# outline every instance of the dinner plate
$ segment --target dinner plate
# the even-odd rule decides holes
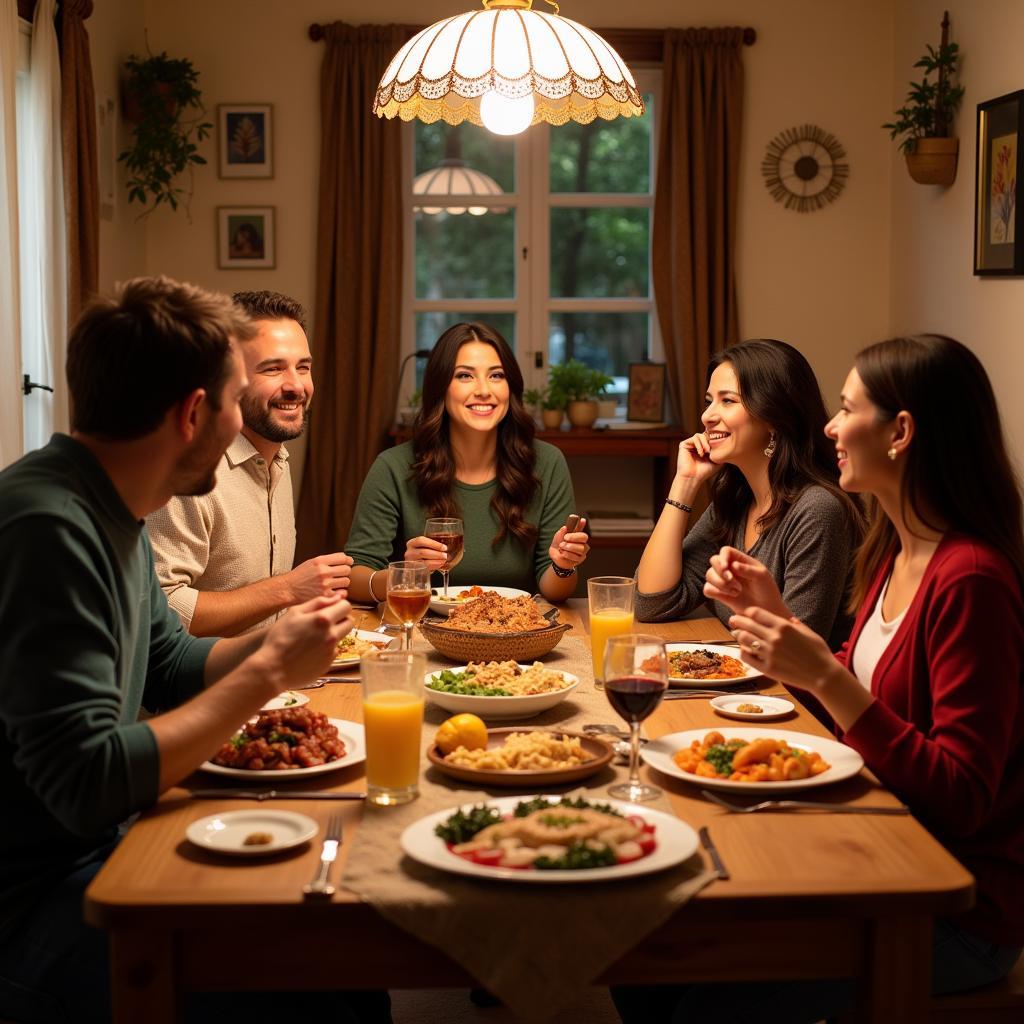
[[[449,584],[449,601],[443,598],[441,588],[434,588],[430,609],[440,615],[448,615],[453,609],[467,604],[476,599],[475,597],[464,600],[457,600],[456,595],[478,585],[483,591],[492,591],[504,598],[510,599],[524,596],[529,597],[529,593],[520,589],[480,584],[457,585]]]
[[[574,673],[560,672],[567,685],[562,689],[543,693],[517,696],[479,696],[451,693],[432,689],[428,684],[443,671],[465,672],[469,665],[461,665],[448,669],[427,673],[424,679],[424,692],[426,699],[452,713],[473,713],[486,720],[504,720],[530,718],[553,707],[566,698],[579,684],[579,679]],[[530,665],[520,664],[520,669],[527,670]]]
[[[746,674],[732,678],[720,679],[688,677],[669,677],[669,688],[704,688],[710,685],[716,687],[742,683],[764,677],[762,672],[742,662],[739,653],[739,648],[710,644],[686,642],[688,643],[669,643],[665,644],[667,653],[705,651],[734,658],[742,663]]]
[[[449,777],[482,786],[511,787],[526,789],[557,785],[581,780],[597,773],[611,761],[614,753],[610,744],[589,734],[555,728],[535,730],[526,725],[488,730],[488,749],[501,747],[509,734],[538,731],[550,734],[557,739],[563,736],[578,738],[584,751],[591,755],[590,760],[578,765],[556,768],[520,770],[490,770],[457,765],[447,761],[435,744],[427,750],[428,760]]]
[[[290,690],[280,694],[263,705],[261,710],[265,711],[282,709],[303,706],[309,702],[309,697],[302,693]]]
[[[200,847],[220,853],[239,856],[255,856],[274,853],[297,846],[313,838],[318,832],[317,823],[307,815],[289,811],[255,808],[212,814],[190,823],[186,830],[186,838]],[[265,833],[273,837],[270,843],[246,845],[245,838],[255,833]]]
[[[862,756],[850,747],[825,737],[779,729],[741,726],[732,727],[692,729],[663,736],[641,747],[640,756],[647,764],[661,772],[702,788],[728,790],[747,793],[764,792],[778,793],[828,785],[855,776],[864,766]],[[688,748],[694,740],[702,740],[709,731],[717,731],[727,740],[737,738],[747,739],[772,738],[784,740],[792,747],[818,752],[832,766],[824,772],[806,779],[781,782],[743,782],[700,776],[683,771],[674,761],[672,755],[681,748]]]
[[[763,721],[785,717],[794,710],[794,703],[784,698],[757,694],[724,694],[709,700],[710,705],[719,713],[727,717],[751,721]],[[755,705],[761,708],[760,712],[743,711],[738,709],[748,705]]]
[[[330,717],[328,721],[335,725],[346,749],[345,755],[337,760],[305,768],[256,770],[235,768],[215,764],[211,761],[205,761],[200,765],[200,769],[210,773],[257,781],[272,779],[295,779],[322,774],[360,763],[365,760],[366,752],[364,728],[362,724]]]
[[[601,799],[594,802],[607,803],[626,815],[638,815],[655,826],[656,847],[648,856],[625,864],[582,870],[537,870],[488,867],[471,862],[451,852],[443,840],[434,834],[434,828],[461,808],[451,807],[420,819],[406,828],[399,839],[403,851],[416,861],[443,871],[497,881],[527,883],[586,883],[640,876],[661,871],[680,863],[692,855],[698,848],[698,835],[689,825],[672,815],[643,806],[614,800]],[[486,801],[488,805],[510,814],[525,797],[502,797]],[[551,803],[557,803],[558,797],[550,797]]]
[[[355,630],[350,634],[360,639],[374,643],[381,650],[397,648],[401,638],[387,635],[372,631]],[[352,654],[345,657],[335,659],[332,663],[331,668],[340,668],[357,666],[361,660],[361,654]]]

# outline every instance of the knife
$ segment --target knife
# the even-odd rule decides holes
[[[708,828],[705,826],[699,829],[699,836],[701,844],[707,853],[716,872],[717,876],[720,880],[728,880],[730,876],[710,836]]]
[[[364,800],[367,796],[366,792],[347,791],[259,790],[227,789],[209,788],[211,789],[190,790],[188,794],[190,798],[208,798],[251,799],[259,801],[274,799],[349,800]]]

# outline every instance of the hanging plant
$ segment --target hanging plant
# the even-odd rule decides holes
[[[202,120],[205,110],[197,84],[199,73],[188,59],[173,59],[163,53],[142,58],[132,54],[124,64],[123,96],[125,117],[132,125],[132,145],[117,157],[131,173],[127,185],[130,202],[153,205],[142,216],[148,215],[162,203],[175,210],[182,204],[187,212],[193,188],[191,176],[194,166],[205,164],[207,160],[198,153],[198,144],[212,132],[212,124]],[[175,179],[186,170],[190,176],[187,189],[175,184]]]

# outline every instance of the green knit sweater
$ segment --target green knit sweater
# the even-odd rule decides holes
[[[574,499],[570,475],[562,452],[546,442],[535,441],[536,460],[534,472],[540,483],[525,513],[525,519],[539,528],[538,540],[529,547],[507,534],[497,546],[491,545],[498,529],[498,519],[490,503],[498,485],[495,480],[476,486],[455,481],[455,499],[461,511],[465,535],[463,560],[451,571],[451,582],[460,586],[477,584],[514,587],[533,593],[551,561],[547,553],[554,535],[573,509]],[[423,534],[427,513],[420,501],[411,474],[413,447],[410,441],[380,453],[369,471],[360,493],[352,527],[345,549],[356,564],[374,569],[384,569],[389,561],[403,559],[407,540]]]

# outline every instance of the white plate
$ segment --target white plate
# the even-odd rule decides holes
[[[636,814],[655,826],[656,847],[650,855],[625,864],[584,870],[538,870],[489,867],[474,863],[449,851],[444,841],[434,834],[434,828],[461,808],[454,807],[426,816],[406,828],[400,838],[402,850],[414,860],[440,870],[492,880],[533,883],[584,883],[638,876],[660,871],[686,860],[698,849],[698,836],[689,825],[672,815],[640,805],[595,797],[594,803],[607,803],[625,814]],[[486,803],[510,814],[519,802],[531,798],[519,796],[490,799]],[[559,797],[550,797],[551,803],[557,803]]]
[[[362,724],[329,717],[329,722],[336,726],[346,749],[345,755],[338,760],[306,768],[254,770],[234,768],[215,764],[211,761],[204,761],[199,768],[210,773],[257,781],[269,779],[297,779],[329,772],[363,762],[366,756],[364,728]]]
[[[396,649],[401,638],[373,631],[355,630],[350,634],[360,639],[372,642],[385,644],[384,649]],[[361,659],[361,655],[355,654],[332,661],[332,668],[341,668],[357,666]]]
[[[850,747],[825,737],[779,729],[744,726],[694,729],[666,735],[641,747],[641,757],[650,766],[664,773],[702,788],[728,790],[747,793],[764,792],[778,793],[821,786],[844,780],[856,775],[865,766],[862,757]],[[784,740],[792,747],[816,751],[832,766],[823,773],[806,779],[782,782],[739,782],[726,779],[709,778],[685,772],[675,764],[671,756],[681,748],[688,748],[694,740],[702,740],[709,731],[718,731],[727,740],[737,738],[749,739],[772,738]]]
[[[315,836],[318,831],[317,823],[307,816],[295,812],[258,808],[250,810],[238,810],[209,815],[192,822],[186,829],[186,837],[196,845],[220,853],[242,856],[252,856],[273,853],[300,845]],[[272,842],[260,845],[244,845],[245,838],[256,831],[273,835]]]
[[[261,710],[265,711],[282,709],[303,706],[309,702],[309,697],[302,693],[290,690],[280,694],[263,705]]]
[[[529,718],[553,707],[566,698],[579,684],[579,679],[575,674],[560,672],[567,684],[564,689],[538,694],[518,696],[476,696],[450,693],[431,689],[428,684],[443,671],[464,672],[469,666],[461,665],[448,669],[427,673],[424,679],[424,693],[427,700],[454,714],[461,713],[473,713],[486,720],[504,720]],[[525,671],[530,665],[520,664],[520,668]]]
[[[795,706],[791,701],[779,697],[755,694],[725,694],[709,700],[710,705],[722,715],[732,718],[753,721],[764,721],[784,717],[793,711]],[[762,712],[748,712],[737,709],[748,704],[758,705],[762,708]]]
[[[744,665],[745,675],[727,679],[669,677],[669,688],[698,688],[727,686],[763,677],[762,672],[742,662],[738,647],[718,646],[711,643],[666,643],[666,653],[679,652],[707,651],[711,653],[728,656],[740,661]]]
[[[455,600],[455,595],[471,588],[474,584],[456,585],[449,583],[449,600],[445,601],[440,594],[443,588],[435,588],[439,593],[431,598],[430,609],[440,615],[448,615],[454,609],[470,603],[477,598],[460,601]],[[530,597],[529,593],[520,589],[480,584],[475,584],[485,591],[492,591],[504,598],[510,599],[525,596]]]

